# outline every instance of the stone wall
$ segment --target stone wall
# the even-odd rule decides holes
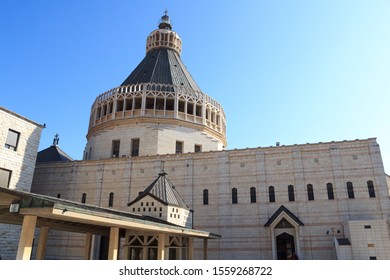
[[[335,259],[333,237],[346,238],[345,223],[349,221],[364,220],[387,220],[390,213],[389,191],[378,145],[375,139],[361,140],[235,150],[195,153],[148,156],[135,158],[124,158],[43,164],[37,165],[32,191],[55,196],[60,193],[62,198],[81,201],[82,193],[87,193],[87,203],[107,207],[110,191],[115,193],[114,208],[127,211],[127,203],[131,201],[155,179],[163,167],[169,178],[190,208],[194,209],[193,218],[194,228],[222,235],[222,239],[209,241],[209,259],[273,259],[272,247],[273,237],[270,228],[264,226],[273,214],[283,205],[305,224],[299,227],[296,243],[299,247],[299,259]],[[203,244],[201,240],[195,240],[195,258],[202,258]],[[367,181],[373,182],[376,197],[369,197]],[[354,198],[349,198],[346,185],[347,181],[353,184]],[[334,191],[334,199],[329,200],[326,186],[330,182]],[[313,185],[314,200],[308,200],[307,184]],[[272,185],[275,190],[275,202],[270,202],[268,189]],[[203,205],[203,192],[206,188],[209,194],[209,205]],[[294,201],[289,201],[288,190],[290,184],[294,189]],[[237,204],[232,203],[232,188],[237,189]],[[250,187],[256,189],[256,201],[251,202]]]

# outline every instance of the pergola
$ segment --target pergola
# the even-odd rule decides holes
[[[203,256],[207,260],[208,240],[221,238],[221,236],[213,233],[178,226],[153,218],[129,213],[122,211],[90,205],[28,192],[0,187],[0,223],[7,224],[22,225],[16,259],[20,260],[30,260],[35,229],[39,227],[39,237],[37,246],[36,259],[45,259],[46,245],[49,229],[81,233],[85,234],[84,259],[91,259],[92,235],[109,235],[108,260],[114,260],[118,259],[119,243],[119,238],[125,234],[126,230],[151,234],[158,236],[158,260],[164,260],[165,254],[167,237],[172,235],[185,237],[189,237],[189,259],[192,259],[194,249],[193,244],[194,237],[204,239]]]

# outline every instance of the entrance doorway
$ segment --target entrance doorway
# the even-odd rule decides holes
[[[296,259],[295,249],[294,240],[294,236],[291,235],[285,232],[276,237],[277,255],[277,259],[280,260],[287,260]]]

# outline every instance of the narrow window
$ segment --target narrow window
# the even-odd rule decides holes
[[[295,201],[294,187],[291,185],[289,185],[288,188],[288,195],[289,201]]]
[[[209,194],[208,189],[204,189],[203,192],[203,205],[208,205],[209,203]]]
[[[313,186],[312,184],[308,184],[307,186],[307,190],[308,200],[310,201],[314,200],[314,193]]]
[[[232,204],[236,204],[238,203],[237,188],[233,188],[232,191]]]
[[[0,187],[8,188],[10,183],[12,172],[11,170],[4,169],[0,168]]]
[[[147,97],[146,100],[146,109],[154,109],[154,98]]]
[[[61,194],[59,192],[56,197],[59,198],[61,198]]]
[[[327,183],[327,191],[328,199],[330,200],[334,200],[334,194],[333,187],[332,183]]]
[[[199,153],[197,152],[201,152],[201,145],[199,145],[195,144],[194,147],[194,152]]]
[[[140,143],[140,139],[132,139],[131,142],[131,156],[139,156],[139,149]]]
[[[354,193],[353,186],[352,182],[348,182],[346,183],[347,187],[348,197],[349,199],[353,199],[355,198]]]
[[[20,133],[16,131],[9,129],[5,144],[5,148],[15,151],[17,150],[18,143],[19,141]]]
[[[114,193],[112,192],[110,192],[109,197],[109,201],[108,205],[109,207],[113,207],[114,197]]]
[[[269,202],[275,202],[275,190],[273,186],[271,186],[268,188],[269,194]]]
[[[81,203],[86,203],[86,193],[83,193],[82,196]]]
[[[250,190],[250,202],[252,203],[256,203],[256,189],[255,187],[251,187]]]
[[[117,104],[116,111],[119,112],[123,111],[124,107],[123,109],[124,105],[124,100],[117,100]]]
[[[367,185],[368,189],[369,197],[372,198],[376,197],[375,192],[373,181],[369,180],[368,182],[367,180]]]
[[[134,109],[141,109],[142,101],[142,97],[136,97],[134,100]]]
[[[183,142],[179,141],[176,141],[176,151],[175,149],[176,154],[184,153],[183,152]]]
[[[113,140],[112,143],[112,157],[117,157],[115,158],[119,157],[120,144],[120,140]]]

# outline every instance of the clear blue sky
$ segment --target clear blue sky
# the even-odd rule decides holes
[[[75,159],[81,159],[85,144],[91,105],[98,95],[121,84],[144,57],[146,36],[156,27],[165,9],[169,10],[174,29],[183,40],[182,60],[204,93],[221,102],[227,115],[228,149],[276,145],[276,141],[286,145],[360,139],[376,137],[380,145],[386,171],[390,171],[390,1],[345,1],[341,0],[295,1],[263,1],[259,0],[221,1],[137,1],[121,0],[109,1],[49,0],[43,1],[1,0],[0,5],[0,64],[2,68],[0,78],[0,105],[46,126],[42,134],[40,150],[51,146],[55,132],[60,134],[60,147]]]

